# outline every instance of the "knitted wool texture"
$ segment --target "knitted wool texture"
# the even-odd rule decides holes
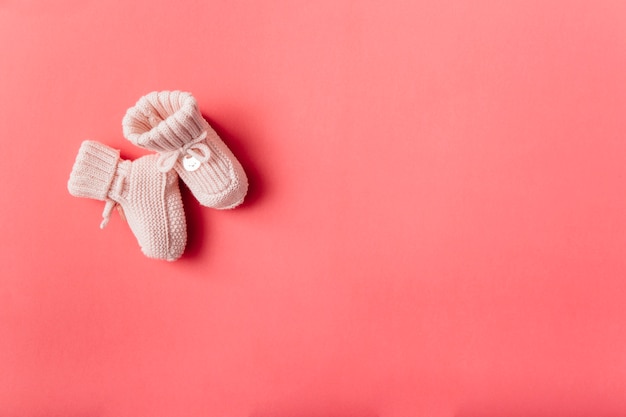
[[[151,93],[139,99],[135,106],[127,110],[122,122],[124,136],[134,144],[161,153],[157,162],[159,171],[166,172],[173,168],[202,205],[219,209],[233,208],[242,203],[247,192],[248,182],[243,168],[232,153],[202,116],[195,99],[190,93],[178,91],[164,91]],[[193,166],[192,171],[185,167],[185,159],[191,160]]]
[[[178,259],[184,251],[187,239],[186,224],[181,196],[178,184],[178,179],[175,173],[162,173],[156,169],[156,155],[150,155],[139,158],[135,161],[121,160],[119,151],[94,141],[85,141],[81,145],[68,182],[68,190],[73,196],[91,198],[106,202],[101,228],[106,226],[112,209],[116,206],[121,209],[143,252],[147,257],[172,261]]]

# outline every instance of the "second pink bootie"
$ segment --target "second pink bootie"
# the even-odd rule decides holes
[[[148,257],[172,261],[177,259],[184,253],[187,237],[185,216],[176,173],[161,173],[155,167],[157,155],[148,155],[133,161],[121,160],[119,151],[95,141],[84,141],[79,150],[68,183],[68,189],[71,195],[78,197],[92,198],[106,202],[101,227],[105,228],[114,207],[120,208],[139,244],[143,253]]]

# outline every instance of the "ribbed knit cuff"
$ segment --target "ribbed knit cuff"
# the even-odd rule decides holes
[[[106,200],[116,169],[119,158],[119,151],[95,141],[84,141],[81,145],[68,182],[68,189],[71,195],[78,197],[82,197],[91,198],[99,200]]]
[[[134,144],[144,148],[160,152],[175,150],[196,139],[208,128],[208,124],[202,116],[195,98],[189,92],[173,91],[151,92],[138,100],[135,106],[128,110],[122,122],[124,136]]]

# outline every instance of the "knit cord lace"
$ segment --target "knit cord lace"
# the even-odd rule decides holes
[[[207,135],[207,131],[204,131],[200,136],[186,144],[180,148],[170,151],[162,152],[157,161],[157,167],[160,172],[167,172],[171,170],[180,156],[184,156],[186,154],[196,159],[201,163],[208,161],[211,154],[209,147],[203,143],[199,143],[206,139]]]
[[[116,201],[108,197],[106,200],[104,209],[102,214],[103,220],[100,225],[101,230],[105,228],[109,222],[112,210],[116,207],[118,207],[119,212],[123,215],[121,208]],[[114,184],[112,190],[109,194],[116,195],[120,195],[122,191],[126,175],[122,175]]]

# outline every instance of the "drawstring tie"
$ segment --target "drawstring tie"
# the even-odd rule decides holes
[[[124,220],[124,214],[122,209],[117,202],[110,198],[107,198],[106,200],[104,209],[102,214],[103,220],[100,225],[101,230],[105,228],[109,222],[112,210],[117,207],[118,211]],[[109,194],[110,195],[118,196],[121,194],[124,183],[125,178],[118,178]]]
[[[201,163],[206,162],[210,158],[211,152],[208,146],[202,142],[207,136],[207,131],[204,131],[199,137],[191,141],[180,148],[174,150],[161,153],[157,161],[157,167],[160,172],[169,172],[174,166],[179,157],[188,155],[196,159]]]

